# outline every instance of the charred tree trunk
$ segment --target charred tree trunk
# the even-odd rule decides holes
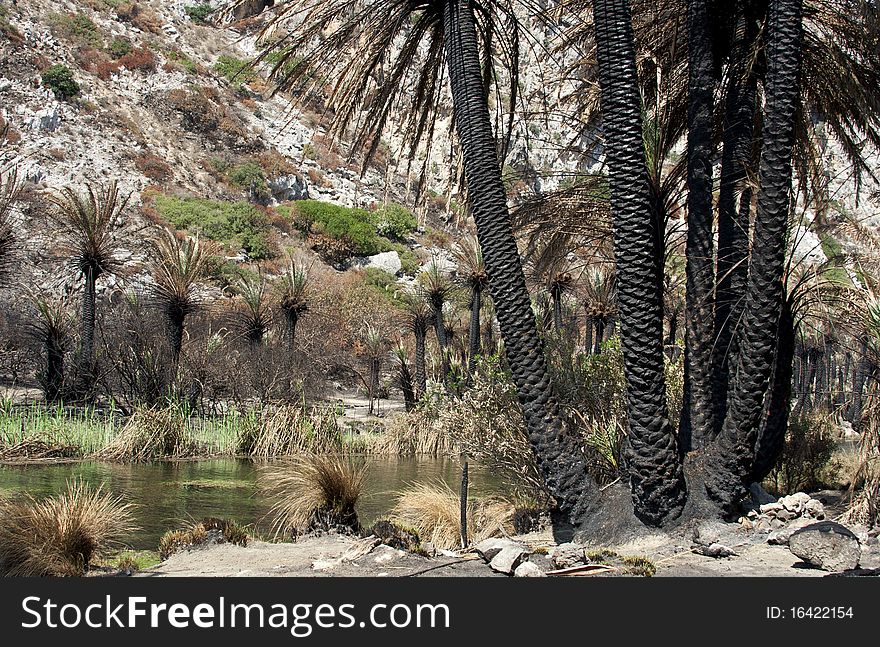
[[[628,0],[597,0],[594,4],[594,13],[601,105],[610,183],[619,310],[628,414],[628,457],[634,512],[644,524],[659,525],[680,515],[688,496],[675,435],[669,422],[666,402],[663,347],[663,295],[661,241],[658,217],[653,205],[645,158],[641,105],[638,84],[631,15]]]

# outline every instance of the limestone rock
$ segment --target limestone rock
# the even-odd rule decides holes
[[[279,202],[288,201],[305,200],[309,199],[309,190],[306,181],[302,178],[296,175],[288,175],[269,180],[268,185],[274,198]]]
[[[796,493],[782,498],[778,501],[785,509],[797,515],[800,515],[806,503],[812,498],[805,493],[801,492]]]
[[[514,573],[517,568],[529,555],[529,551],[523,547],[518,545],[514,545],[505,547],[493,557],[489,564],[490,568],[498,572],[510,575]]]
[[[522,562],[515,570],[513,575],[516,577],[546,577],[546,574],[535,564],[529,561]]]
[[[488,538],[477,544],[474,549],[482,558],[488,562],[492,560],[496,555],[506,548],[517,548],[525,551],[524,546],[507,538]]]
[[[809,564],[825,570],[834,572],[855,569],[858,565],[861,558],[861,548],[857,537],[848,529],[840,524],[829,521],[823,521],[806,526],[792,534],[789,540],[789,547],[792,553]]]
[[[819,520],[824,520],[826,515],[823,504],[819,500],[811,499],[804,504],[803,515]]]
[[[366,257],[359,257],[354,260],[352,264],[354,266],[364,268],[373,268],[382,270],[392,275],[396,275],[402,268],[402,264],[398,252],[394,251],[389,251]]]
[[[554,547],[550,553],[550,559],[553,566],[558,569],[569,568],[586,564],[590,561],[586,557],[584,546],[569,541]]]

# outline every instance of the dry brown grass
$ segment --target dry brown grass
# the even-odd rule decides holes
[[[82,481],[71,481],[66,491],[54,497],[38,500],[29,495],[19,499],[0,499],[0,571],[9,576],[81,576],[86,572],[92,559],[108,546],[119,543],[122,537],[135,529],[132,514],[132,506],[123,502],[121,497],[103,492],[100,486],[95,491]]]
[[[400,494],[392,513],[393,520],[414,529],[422,540],[431,542],[439,549],[459,549],[461,544],[460,498],[446,483],[438,483],[414,485]],[[471,543],[476,543],[490,537],[512,533],[513,504],[499,497],[487,497],[480,499],[470,499],[467,506],[468,528],[468,538]]]
[[[351,530],[358,531],[360,527],[355,506],[363,491],[366,465],[353,462],[350,458],[336,454],[309,454],[283,464],[275,464],[262,469],[263,490],[276,501],[271,510],[273,530],[276,538],[311,530],[317,528]]]
[[[177,458],[189,455],[193,452],[193,447],[188,437],[186,416],[179,405],[171,405],[162,407],[141,408],[135,411],[118,436],[93,456],[101,460],[118,461],[128,460],[143,461],[159,458]]]
[[[246,529],[233,520],[215,518],[211,517],[191,525],[187,528],[168,531],[160,538],[158,549],[160,560],[164,561],[177,552],[190,549],[205,544],[210,540],[217,543],[229,543],[244,547],[248,544],[250,537]]]
[[[872,527],[880,525],[880,398],[875,395],[871,399],[865,413],[857,463],[853,470],[851,466],[850,491],[851,503],[841,519],[844,523],[862,524]]]
[[[437,456],[458,455],[458,448],[444,426],[439,423],[434,412],[418,408],[406,414],[396,416],[389,421],[385,431],[377,442],[375,452],[382,454],[403,456],[424,455]]]
[[[300,404],[286,404],[262,410],[256,425],[242,428],[237,441],[239,453],[267,459],[274,457],[313,453],[340,452],[343,448],[343,439],[337,424],[334,410],[330,407],[319,407],[309,412]]]

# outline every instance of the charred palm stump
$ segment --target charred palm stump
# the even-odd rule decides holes
[[[529,439],[541,474],[562,511],[576,526],[592,515],[598,495],[598,488],[587,472],[586,461],[575,438],[564,426],[545,361],[543,345],[537,332],[531,302],[511,225],[484,85],[472,3],[468,0],[445,0],[443,11],[447,64],[453,100],[455,124],[462,150],[464,173],[480,246],[483,253],[490,293],[495,307],[507,359],[516,387]]]
[[[787,231],[791,206],[792,160],[795,115],[797,111],[802,40],[802,0],[770,0],[767,50],[766,107],[764,138],[759,177],[760,190],[749,269],[749,277],[743,321],[726,416],[721,433],[708,455],[705,486],[710,499],[716,503],[722,516],[733,517],[738,513],[740,502],[746,495],[754,461],[756,444],[775,358],[780,317],[784,300],[783,280]]]
[[[687,497],[687,490],[675,435],[669,422],[666,402],[663,343],[663,324],[662,239],[657,214],[653,206],[647,173],[631,14],[627,0],[597,0],[594,4],[594,14],[602,114],[611,193],[621,343],[624,359],[628,420],[628,440],[627,453],[635,516],[648,525],[659,525],[680,515]]]

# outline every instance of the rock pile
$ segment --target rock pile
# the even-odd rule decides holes
[[[768,533],[768,543],[782,545],[787,544],[789,538],[794,531],[812,522],[824,520],[826,516],[823,503],[803,492],[798,492],[791,495],[780,497],[777,501],[764,503],[749,511],[743,525],[758,532]]]

